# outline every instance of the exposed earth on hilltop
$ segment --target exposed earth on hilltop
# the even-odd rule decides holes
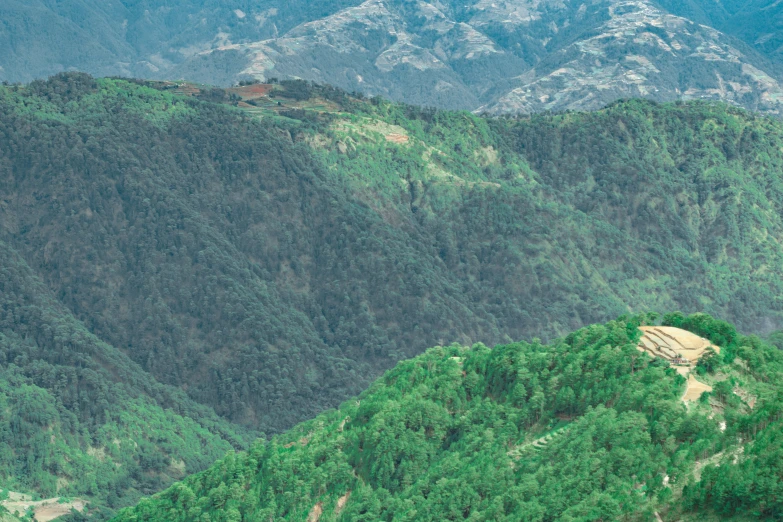
[[[682,397],[683,402],[698,400],[703,392],[711,392],[713,387],[697,380],[691,371],[701,358],[710,351],[719,354],[721,349],[710,341],[684,329],[668,326],[643,326],[639,328],[644,332],[637,347],[641,351],[666,360],[682,375],[687,379],[686,389]]]

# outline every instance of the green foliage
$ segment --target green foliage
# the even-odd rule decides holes
[[[765,451],[780,442],[778,425],[760,420],[771,414],[779,419],[779,386],[772,411],[766,405],[749,411],[740,404],[725,404],[720,418],[708,403],[687,407],[680,401],[684,380],[671,367],[662,367],[637,350],[636,317],[584,328],[548,345],[537,342],[502,345],[490,349],[482,345],[437,347],[416,358],[398,364],[360,396],[244,453],[231,454],[208,470],[122,512],[115,520],[131,522],[150,520],[303,520],[320,508],[322,520],[650,520],[657,509],[688,516],[694,508],[722,513],[755,512],[774,519],[782,505],[776,489],[780,474],[779,450]],[[707,466],[700,481],[693,481],[694,466],[714,455],[738,455],[740,436],[752,455],[738,464],[722,463],[720,470]],[[730,496],[746,491],[726,478],[742,472],[758,491],[739,502]],[[763,343],[753,349],[761,354],[780,353]],[[730,427],[723,433],[717,423],[725,417]],[[777,362],[765,366],[769,372],[783,369]],[[765,384],[746,382],[757,393]],[[728,496],[718,492],[718,488],[730,488]],[[693,325],[702,319],[690,315]]]
[[[720,357],[716,351],[712,348],[708,348],[698,361],[697,366],[705,371],[709,373],[713,373],[719,367],[720,363]]]
[[[180,96],[146,83],[63,74],[45,82],[0,88],[0,285],[0,345],[8,391],[5,401],[28,408],[10,427],[20,431],[0,448],[0,471],[18,488],[87,496],[103,506],[122,506],[206,465],[230,447],[244,448],[248,429],[276,434],[354,395],[398,360],[420,354],[427,346],[559,337],[576,327],[644,309],[703,310],[764,334],[782,325],[781,296],[783,190],[777,177],[783,165],[783,126],[721,105],[623,102],[593,114],[545,115],[526,120],[491,120],[464,113],[419,109],[375,100],[368,102],[313,84],[277,86],[289,112],[282,116],[269,109],[243,114],[225,92],[219,105]],[[517,433],[558,428],[540,425],[557,417],[579,417],[608,404],[614,384],[545,384],[507,375],[502,365],[466,374],[465,386],[515,409]],[[378,479],[372,494],[351,481],[355,497],[384,506],[380,491],[402,491],[434,456],[427,439],[400,433],[410,462],[400,469],[396,450],[346,464]],[[663,321],[690,329],[723,347],[715,375],[740,358],[756,381],[772,383],[767,354],[727,323],[700,315],[668,314]],[[638,324],[654,322],[654,315],[626,315],[610,345],[633,342]],[[424,402],[418,415],[441,423],[417,427],[447,440],[450,420]],[[605,497],[577,498],[573,519],[615,507]],[[596,422],[639,422],[619,411],[594,413]],[[742,407],[725,390],[710,397],[732,408]],[[651,361],[644,371],[665,372],[665,362]],[[306,92],[297,103],[284,93],[299,87]],[[465,499],[488,517],[497,509]],[[658,414],[628,406],[650,422]],[[539,365],[535,349],[524,348],[525,357]],[[54,442],[40,434],[51,426]],[[536,375],[552,368],[535,366]]]
[[[33,491],[45,498],[57,495],[87,496],[95,506],[120,507],[133,502],[142,495],[152,493],[187,474],[204,468],[230,448],[245,446],[248,434],[215,415],[213,411],[186,398],[181,391],[157,383],[121,352],[99,340],[61,306],[22,260],[5,243],[0,243],[0,356],[4,368],[0,372],[0,479],[7,488],[18,491]]]
[[[780,281],[768,267],[783,265],[783,253],[778,242],[764,239],[783,235],[783,191],[776,173],[783,167],[783,128],[780,123],[716,104],[657,104],[631,99],[590,114],[542,115],[520,120],[486,120],[468,114],[419,109],[381,102],[363,107],[348,118],[322,126],[316,135],[329,141],[317,148],[335,176],[348,181],[369,205],[398,223],[413,223],[430,234],[442,262],[462,279],[464,291],[497,319],[501,332],[513,338],[557,335],[580,324],[564,319],[577,316],[586,322],[600,320],[629,310],[679,308],[690,312],[703,311],[735,321],[744,329],[767,331],[781,322]],[[395,128],[379,129],[377,121],[400,126],[411,139],[403,145],[388,143],[382,135],[401,132]],[[720,345],[731,345],[734,332],[716,327],[707,336]],[[306,137],[313,129],[300,130]]]
[[[737,357],[744,371],[758,380],[755,386],[757,400],[751,409],[749,404],[743,409],[747,414],[736,417],[742,441],[750,441],[742,448],[728,449],[719,455],[719,459],[703,469],[701,481],[688,483],[683,492],[684,506],[693,511],[708,509],[724,517],[750,515],[754,519],[779,520],[783,515],[783,421],[783,392],[780,387],[783,377],[783,356],[778,348],[751,336],[738,338]],[[744,402],[735,392],[730,383],[723,381],[716,384],[714,394],[723,396],[726,403],[732,405]]]

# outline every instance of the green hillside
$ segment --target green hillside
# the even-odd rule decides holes
[[[783,357],[778,349],[754,337],[738,336],[732,326],[705,315],[668,314],[662,323],[683,327],[722,343],[723,358],[709,369],[699,368],[700,379],[714,383],[715,391],[683,405],[684,380],[671,366],[638,351],[639,326],[655,318],[641,315],[583,328],[553,343],[523,342],[488,348],[484,345],[435,347],[415,359],[398,364],[360,396],[244,453],[230,454],[215,466],[120,514],[116,521],[363,520],[503,520],[524,521],[653,520],[656,512],[665,520],[704,520],[712,516],[778,520],[783,511],[780,494],[783,483],[780,437]]]
[[[323,113],[314,91],[310,110],[268,110],[249,109],[267,122],[279,121],[279,114],[296,118],[294,138],[310,143],[335,177],[349,184],[358,198],[395,226],[422,231],[449,272],[457,276],[464,293],[493,317],[501,333],[515,339],[537,335],[551,336],[631,310],[684,308],[730,318],[743,328],[766,333],[781,326],[780,281],[773,266],[781,267],[783,186],[779,174],[783,166],[783,126],[778,122],[716,103],[659,104],[638,100],[619,102],[597,112],[542,115],[521,119],[486,119],[464,113],[436,111],[390,104],[374,99],[372,104],[350,104],[352,112]]]
[[[224,90],[63,74],[46,81],[0,87],[0,396],[9,407],[0,410],[0,487],[25,493],[84,497],[103,510],[124,506],[208,465],[230,448],[243,449],[252,437],[283,432],[360,392],[397,361],[420,355],[428,346],[507,343],[519,339],[554,339],[584,325],[643,310],[703,311],[732,320],[741,331],[767,334],[783,326],[781,291],[783,220],[783,124],[721,105],[619,102],[599,112],[538,116],[528,119],[491,119],[356,98],[334,89],[287,81],[254,99],[245,95],[257,86]]]
[[[209,408],[195,403],[179,390],[158,383],[120,351],[97,338],[62,306],[23,260],[4,243],[0,242],[0,411],[0,482],[5,489],[34,492],[42,497],[81,495],[90,498],[99,514],[105,508],[115,508],[135,502],[142,495],[148,495],[189,474],[204,468],[231,448],[244,448],[250,440],[248,433],[220,418]]]

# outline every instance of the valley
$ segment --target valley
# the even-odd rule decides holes
[[[0,522],[527,521],[741,522],[783,519],[783,388],[783,2],[680,0],[3,0],[0,4]]]
[[[600,111],[500,118],[400,104],[300,81],[242,85],[227,90],[193,83],[103,78],[70,72],[45,81],[0,87],[0,405],[0,473],[6,489],[42,499],[83,499],[88,517],[103,521],[177,483],[206,480],[189,488],[201,513],[273,513],[302,521],[321,503],[320,520],[386,517],[372,505],[399,510],[431,509],[420,503],[415,468],[397,470],[397,455],[375,439],[377,460],[364,460],[359,449],[324,459],[336,481],[297,493],[301,504],[278,498],[287,485],[249,485],[257,462],[289,453],[316,451],[374,418],[370,405],[398,406],[361,398],[385,372],[407,367],[429,380],[429,363],[409,362],[434,346],[432,368],[447,368],[452,392],[475,413],[421,402],[402,427],[433,415],[444,423],[398,433],[415,463],[437,457],[446,439],[483,447],[490,453],[469,465],[534,475],[542,481],[523,494],[512,476],[487,474],[489,481],[520,492],[532,513],[566,516],[534,493],[568,478],[564,469],[547,471],[529,457],[561,451],[597,423],[621,437],[614,419],[648,427],[650,441],[607,495],[567,500],[585,511],[618,502],[632,510],[670,505],[677,510],[717,509],[707,493],[678,496],[685,504],[671,504],[657,481],[682,446],[679,474],[736,442],[737,429],[776,445],[766,423],[776,423],[772,340],[783,323],[780,288],[783,189],[777,177],[783,162],[783,127],[778,121],[719,103],[620,101]],[[640,352],[641,326],[680,328],[719,346],[715,357],[689,358],[690,374],[705,387],[687,394],[687,380],[664,360]],[[531,362],[522,385],[476,366],[517,349]],[[724,324],[675,315],[637,317],[638,310],[678,310],[729,318],[748,338]],[[462,507],[492,519],[488,496],[466,489]],[[563,377],[545,384],[550,365],[579,355],[576,346],[590,346],[590,360],[559,367]],[[578,367],[607,382],[588,389],[562,385]],[[619,499],[643,482],[653,488],[642,504]],[[649,393],[665,401],[650,414],[644,398],[653,380],[662,387]],[[663,432],[657,414],[678,418],[676,433]],[[242,491],[266,492],[262,504],[245,505]],[[593,340],[585,324],[605,324],[621,318]],[[140,514],[155,521],[157,500],[140,504]],[[220,466],[200,475],[229,452],[226,478]],[[443,477],[459,461],[439,460]],[[479,396],[489,409],[500,408],[483,420]],[[190,493],[159,496],[177,504]]]

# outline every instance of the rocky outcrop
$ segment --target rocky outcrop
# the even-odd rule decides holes
[[[666,12],[647,0],[593,0],[588,2],[536,0],[504,1],[477,0],[470,3],[387,0],[369,0],[329,16],[299,25],[281,36],[260,41],[218,46],[195,55],[178,69],[182,73],[216,69],[213,64],[224,56],[233,63],[229,77],[266,80],[272,77],[297,77],[416,104],[465,109],[495,114],[597,109],[619,98],[644,97],[660,101],[682,99],[719,100],[759,111],[779,114],[783,91],[778,80],[758,55],[719,31]]]

